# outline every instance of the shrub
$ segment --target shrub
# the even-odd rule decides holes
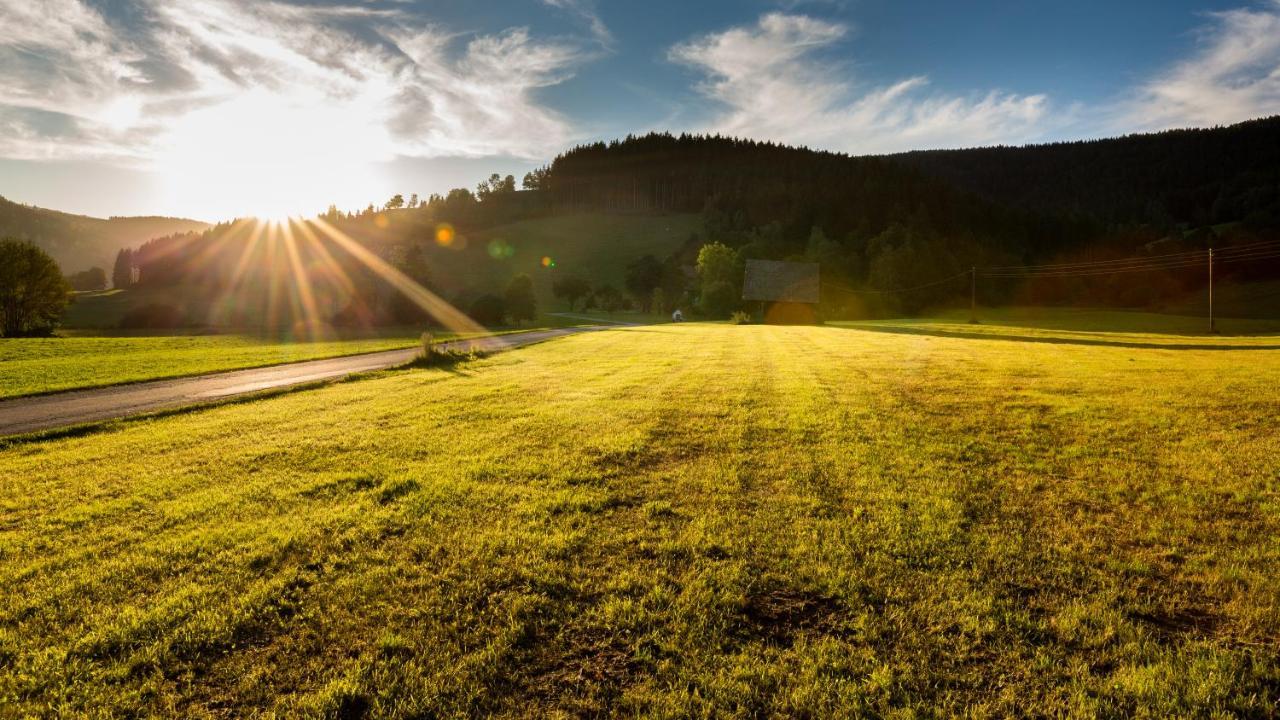
[[[589,281],[575,276],[568,276],[553,281],[552,292],[556,298],[568,300],[569,310],[574,311],[577,299],[590,297],[593,288]]]
[[[488,354],[473,347],[465,349],[449,349],[434,344],[430,333],[424,333],[421,340],[422,346],[415,358],[405,365],[409,367],[430,368],[448,367],[485,357]]]
[[[736,311],[729,317],[729,323],[735,325],[750,324],[753,320],[750,314],[742,311]]]
[[[513,277],[506,291],[505,298],[506,311],[517,325],[522,321],[526,320],[533,321],[536,317],[536,300],[532,281],[529,275],[521,273]]]
[[[106,289],[107,285],[107,277],[105,271],[99,267],[94,267],[88,270],[72,274],[67,279],[73,290],[80,291],[98,291]]]
[[[708,284],[704,289],[700,301],[701,311],[708,316],[714,318],[725,318],[734,310],[738,302],[736,293],[731,283],[724,281],[718,281]]]
[[[477,299],[470,307],[470,317],[478,323],[485,326],[495,326],[503,324],[506,316],[506,307],[503,298],[492,294],[486,294]]]
[[[651,312],[661,314],[668,312],[668,308],[667,304],[666,295],[662,287],[654,288],[650,302]]]
[[[626,308],[626,303],[625,299],[619,291],[610,285],[604,285],[595,292],[595,300],[599,307],[610,314]]]

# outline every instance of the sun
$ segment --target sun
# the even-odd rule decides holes
[[[160,204],[171,214],[213,221],[252,217],[279,222],[298,216],[315,216],[332,204],[351,210],[392,194],[391,182],[378,167],[389,156],[384,129],[368,123],[364,115],[346,110],[340,105],[330,105],[256,91],[189,114],[162,140],[164,149],[154,168],[159,186]]]
[[[288,211],[283,209],[275,211],[249,213],[248,217],[260,222],[265,226],[276,228],[285,226],[301,220],[305,217],[305,215]]]

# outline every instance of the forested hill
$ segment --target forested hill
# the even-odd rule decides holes
[[[896,223],[913,224],[949,236],[971,237],[984,246],[1029,260],[1111,241],[1102,236],[1137,231],[1162,237],[1197,228],[1241,222],[1266,230],[1280,226],[1280,116],[1222,128],[1174,131],[1101,140],[1033,146],[918,152],[887,156],[857,157],[733,138],[656,134],[578,147],[554,159],[541,182],[552,205],[561,210],[585,207],[618,211],[696,211],[710,206],[744,227],[777,222],[793,244],[802,244],[812,227],[821,227],[827,235],[858,244]]]
[[[925,288],[901,299],[905,310],[950,301],[969,288],[950,281],[971,268],[1104,260],[1237,247],[1280,240],[1280,116],[1217,129],[1176,131],[1085,142],[859,157],[734,138],[656,134],[582,146],[566,152],[533,176],[543,210],[567,212],[589,209],[619,212],[703,211],[703,240],[726,243],[740,258],[803,259],[821,263],[828,286],[881,289]],[[1199,292],[1203,274],[1182,269],[1133,277],[1105,275],[1077,282],[992,283],[979,294],[996,303],[1024,293],[1038,302],[1150,305]],[[1240,282],[1274,278],[1280,261],[1269,257],[1223,268],[1218,277]]]
[[[856,157],[749,140],[687,135],[652,134],[614,142],[581,146],[559,156],[548,167],[541,184],[546,201],[558,212],[591,209],[619,212],[705,212],[708,238],[733,245],[748,242],[747,235],[755,229],[771,227],[770,256],[802,253],[814,227],[847,246],[860,246],[895,224],[908,223],[961,240],[980,237],[985,248],[1002,254],[1051,253],[1079,233],[1069,224],[1007,209],[893,159],[878,157]]]
[[[13,202],[0,197],[0,237],[13,237],[31,241],[50,253],[59,264],[64,273],[71,273],[97,266],[110,273],[116,252],[125,246],[135,246],[152,238],[177,233],[204,230],[209,224],[192,220],[162,217],[115,217],[104,219],[59,212]]]
[[[1008,206],[1047,212],[1080,214],[1107,224],[1143,224],[1202,227],[1246,220],[1256,226],[1280,226],[1280,115],[1221,128],[1180,130],[1110,139],[1027,146],[913,152],[889,157]]]

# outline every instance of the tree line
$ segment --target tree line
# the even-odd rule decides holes
[[[664,312],[684,306],[720,317],[736,308],[745,261],[755,258],[814,261],[821,266],[823,310],[828,316],[908,312],[968,298],[966,284],[941,282],[972,267],[1122,258],[1237,245],[1277,237],[1280,196],[1280,118],[1223,128],[1174,132],[1078,143],[861,157],[720,136],[652,134],[575,147],[517,181],[513,175],[492,174],[474,187],[425,196],[396,194],[382,204],[347,213],[332,206],[319,217],[463,309],[492,317],[524,318],[523,305],[510,277],[476,276],[495,249],[464,242],[473,232],[524,219],[570,212],[699,213],[698,235],[669,257],[618,258],[628,264],[621,289],[589,277],[558,277],[553,290],[569,307],[636,308]],[[294,313],[286,299],[297,283],[279,244],[261,244],[246,255],[242,227],[229,223],[202,232],[167,235],[118,252],[110,275],[113,286],[180,286],[200,313],[232,320]],[[979,286],[979,301],[1145,306],[1200,290],[1205,274],[1192,267],[1145,276],[999,280]],[[397,322],[414,318],[416,310],[375,274],[332,247],[322,253],[304,243],[299,260],[318,278],[315,295],[337,322]],[[1280,268],[1270,260],[1223,269],[1221,280],[1273,277]],[[76,288],[99,287],[101,270],[70,278]],[[453,243],[432,242],[439,228],[447,226]],[[333,263],[347,279],[334,278]],[[906,294],[898,289],[928,286]]]

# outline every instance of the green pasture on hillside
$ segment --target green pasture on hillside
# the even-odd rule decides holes
[[[652,255],[661,260],[681,247],[693,233],[702,230],[702,218],[695,214],[648,215],[573,214],[553,216],[522,221],[473,233],[470,241],[487,244],[494,241],[509,243],[513,250],[511,257],[487,268],[494,276],[487,281],[500,288],[512,273],[527,273],[532,277],[543,311],[568,311],[565,301],[555,299],[551,292],[551,284],[556,277],[571,273],[589,280],[596,286],[610,285],[625,293],[626,265],[645,255]],[[543,267],[542,260],[545,256],[555,262],[554,268]],[[477,278],[478,286],[485,283]]]

